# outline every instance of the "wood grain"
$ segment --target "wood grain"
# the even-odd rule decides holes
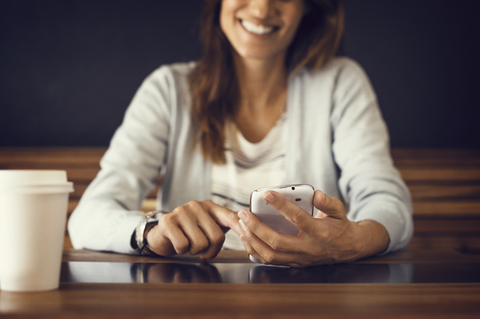
[[[480,284],[436,284],[432,285],[416,284],[311,284],[304,285],[290,284],[238,284],[234,285],[214,284],[62,284],[59,290],[50,292],[31,294],[24,294],[0,292],[0,310],[3,317],[10,313],[22,313],[23,317],[34,316],[60,316],[64,318],[239,318],[477,318],[480,311]]]
[[[395,163],[406,182],[412,195],[414,211],[415,235],[410,246],[417,248],[454,248],[473,251],[480,250],[480,233],[478,226],[480,219],[480,150],[404,149],[392,149],[392,156]],[[90,182],[96,175],[99,169],[99,162],[107,148],[0,148],[0,169],[66,169],[69,179],[74,182],[75,190],[71,195],[68,210],[69,214],[75,209],[81,196]],[[161,182],[159,178],[157,189],[146,198],[140,209],[144,211],[154,210],[156,206],[155,197]]]

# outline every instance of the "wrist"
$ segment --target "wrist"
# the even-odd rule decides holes
[[[383,252],[388,248],[389,242],[389,236],[384,226],[377,222],[372,220],[364,220],[356,223],[357,227],[358,235],[356,236],[357,240],[357,245],[359,254],[359,258],[362,258],[379,254]]]

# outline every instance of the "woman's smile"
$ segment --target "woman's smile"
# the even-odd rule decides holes
[[[262,24],[257,24],[248,20],[245,20],[239,19],[240,23],[246,31],[247,31],[256,35],[263,35],[270,34],[276,32],[279,28],[280,27]]]
[[[277,56],[285,55],[287,49],[294,37],[297,29],[303,16],[303,0],[282,1],[276,0],[223,0],[221,4],[220,17],[220,25],[223,32],[234,49],[239,56],[244,59],[265,60]]]

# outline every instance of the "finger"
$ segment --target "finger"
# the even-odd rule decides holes
[[[258,238],[258,245],[262,247],[264,243],[265,244],[274,250],[279,251],[295,251],[301,243],[300,239],[294,236],[288,234],[280,233],[273,229],[269,226],[258,219],[258,217],[254,214],[246,210],[241,210],[238,214],[245,228],[243,228],[242,229],[244,234],[246,229],[255,235],[254,239],[256,244]]]
[[[213,220],[223,227],[226,227],[233,230],[239,236],[242,232],[239,222],[239,218],[236,213],[228,209],[221,206],[217,205],[210,201],[206,201],[206,205],[208,205],[208,210]]]
[[[271,247],[267,245],[245,226],[244,233],[240,237],[243,243],[248,254],[265,264],[287,265],[293,267],[297,267],[302,266],[294,261],[299,260],[297,252],[290,252],[274,251]],[[243,224],[243,221],[239,222]]]
[[[188,252],[192,255],[196,255],[208,249],[210,242],[206,234],[205,229],[211,229],[218,226],[213,220],[203,207],[202,204],[196,201],[191,201],[182,208],[195,214],[183,213],[185,214],[177,214],[178,225],[188,239],[189,243],[189,247]]]
[[[214,203],[202,203],[194,202],[192,205],[194,206],[198,204],[202,207],[195,207],[196,211],[197,220],[196,221],[197,226],[201,231],[207,240],[206,246],[204,247],[199,247],[195,252],[200,254],[200,259],[207,259],[214,258],[218,253],[221,249],[225,240],[225,233],[221,226],[216,222],[216,218],[210,213],[211,206],[210,208],[209,205]],[[225,208],[226,211],[233,213]],[[199,249],[203,248],[203,250]]]
[[[258,253],[256,252],[245,237],[245,234],[243,234],[239,236],[241,240],[244,245],[244,247],[247,253],[248,254],[258,259],[257,257],[259,257]]]
[[[199,225],[202,229],[208,240],[209,244],[207,249],[201,253],[199,257],[202,259],[210,259],[215,257],[219,253],[222,248],[223,244],[225,240],[225,234],[217,224],[215,224],[207,229],[200,225]]]
[[[163,239],[167,239],[177,254],[183,254],[187,252],[189,248],[189,241],[183,232],[179,227],[175,219],[169,214],[162,216],[156,228],[157,228],[159,232],[159,236],[156,236],[153,242],[149,241],[149,245],[151,245],[155,252],[160,255],[167,256],[173,254],[169,252],[169,246],[166,247],[164,246],[165,242]]]
[[[166,237],[164,235],[161,231],[160,226],[154,226],[147,234],[148,248],[155,253],[162,256],[170,256],[176,254],[176,251],[170,240]]]
[[[191,215],[183,215],[188,216],[187,220],[184,224],[186,227],[191,226],[187,229],[185,228],[187,237],[190,236],[191,242],[191,247],[190,254],[196,254],[201,253],[200,258],[207,259],[215,257],[221,249],[225,239],[225,231],[229,229],[228,227],[221,225],[226,225],[231,224],[232,214],[234,219],[239,219],[234,212],[215,204],[211,201],[207,200],[202,202],[194,201],[189,202],[186,207],[190,212],[194,212],[194,222],[190,224],[186,223],[191,219]],[[222,224],[220,224],[217,220],[221,220]]]
[[[313,217],[308,213],[300,207],[287,199],[286,197],[279,193],[274,191],[268,191],[263,194],[264,200],[273,207],[285,216],[285,218],[300,229],[308,233],[311,230]]]
[[[266,260],[258,253],[256,249],[260,250],[264,254],[272,253],[273,255],[273,250],[256,236],[252,231],[251,232],[242,220],[240,222],[243,232],[240,236],[240,238],[244,245],[246,252],[250,255],[259,260],[263,263],[266,263]]]
[[[208,259],[213,258],[218,254],[222,247],[225,240],[225,232],[230,229],[232,229],[237,233],[241,230],[240,226],[238,222],[238,218],[236,213],[228,209],[216,204],[208,200],[203,202],[204,207],[208,213],[208,217],[199,222],[199,225],[207,236],[210,244],[207,250],[199,255],[201,259]],[[208,223],[204,223],[203,220],[208,221]]]
[[[339,199],[330,197],[319,190],[316,190],[314,194],[314,206],[319,210],[330,217],[334,218],[341,219],[346,217],[345,210],[343,203]]]

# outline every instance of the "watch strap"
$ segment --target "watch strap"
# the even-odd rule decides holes
[[[142,247],[139,252],[139,254],[144,255],[158,256],[159,255],[155,253],[149,249],[148,245],[147,236],[153,227],[157,225],[159,221],[157,220],[153,221],[151,221],[146,224],[146,229],[144,232],[143,246]]]

